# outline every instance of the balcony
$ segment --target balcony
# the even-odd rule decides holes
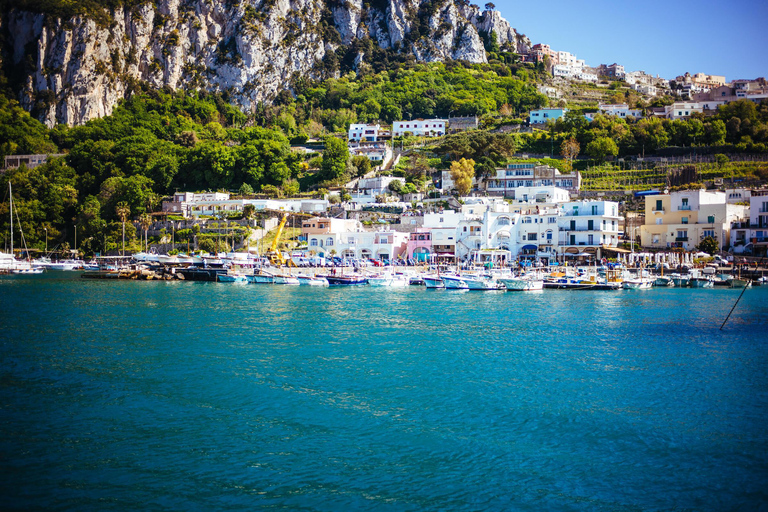
[[[663,208],[653,208],[652,211],[654,213],[660,213],[662,214],[666,213],[666,209],[662,207]]]
[[[691,210],[691,206],[689,205],[682,205],[677,207],[678,211],[689,211]]]
[[[677,242],[686,242],[688,241],[688,237],[686,236],[684,237],[676,237],[675,240]]]

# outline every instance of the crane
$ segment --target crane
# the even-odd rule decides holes
[[[290,258],[286,261],[281,252],[278,248],[279,242],[281,236],[289,215],[285,212],[278,226],[277,233],[266,255],[269,259],[272,265],[280,267],[285,265],[290,266],[296,266]]]

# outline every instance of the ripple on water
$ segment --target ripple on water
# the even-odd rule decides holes
[[[39,281],[0,280],[0,318],[3,329],[0,379],[4,418],[0,425],[0,449],[8,463],[3,471],[3,495],[18,508],[100,508],[240,509],[245,508],[419,510],[538,509],[756,509],[768,502],[765,490],[768,349],[764,343],[768,290],[749,290],[723,332],[718,329],[739,294],[728,290],[654,290],[643,293],[455,293],[412,288],[397,290],[222,285],[198,283],[105,283],[44,275]]]

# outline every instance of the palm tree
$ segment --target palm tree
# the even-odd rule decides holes
[[[151,217],[148,213],[144,213],[140,215],[139,220],[141,227],[144,231],[145,237],[145,252],[148,252],[148,245],[147,234],[148,228],[151,224]]]
[[[125,239],[125,223],[127,219],[131,212],[130,207],[127,202],[123,201],[118,203],[116,209],[117,216],[121,219],[122,225],[122,254],[124,257]]]

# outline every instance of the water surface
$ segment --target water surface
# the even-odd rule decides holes
[[[550,291],[535,293],[471,292],[422,289],[325,288],[171,282],[105,282],[76,279],[76,274],[51,272],[43,276],[0,278],[0,490],[4,509],[97,510],[153,509],[198,510],[286,509],[293,510],[768,510],[768,288],[748,289],[723,331],[719,327],[739,295],[740,290]]]

